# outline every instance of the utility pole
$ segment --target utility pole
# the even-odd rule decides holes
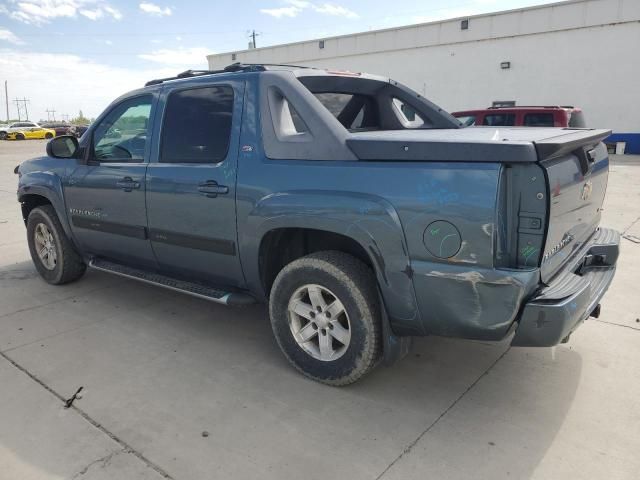
[[[47,114],[47,120],[50,121],[52,121],[51,120],[55,122],[55,112],[57,112],[53,109],[48,109],[46,110]]]
[[[8,91],[7,80],[5,80],[5,95],[6,107],[6,111],[7,123],[9,123],[9,108]]]
[[[251,48],[257,48],[256,40],[256,36],[258,36],[261,34],[256,32],[255,30],[252,30],[250,34],[249,32],[249,37],[252,39]]]

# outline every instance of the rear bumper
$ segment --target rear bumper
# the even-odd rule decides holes
[[[591,240],[576,257],[567,268],[533,298],[526,303],[522,310],[512,345],[517,346],[552,346],[562,342],[585,320],[595,311],[613,279],[619,252],[620,237],[618,232],[608,229],[599,229]]]

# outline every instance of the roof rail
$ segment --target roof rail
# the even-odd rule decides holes
[[[262,64],[247,64],[235,63],[225,67],[224,69],[218,70],[187,70],[178,74],[173,77],[169,77],[151,80],[145,83],[145,87],[148,86],[160,84],[166,81],[199,76],[244,71],[263,71],[265,70]]]
[[[575,108],[574,106],[564,105],[517,105],[513,106],[491,106],[486,109],[506,109],[510,108],[510,109],[533,108],[543,108],[550,109],[567,108],[571,109]]]

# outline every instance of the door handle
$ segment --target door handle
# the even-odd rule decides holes
[[[209,180],[198,185],[198,191],[204,194],[209,198],[214,198],[218,196],[216,195],[223,194],[227,194],[230,189],[226,186],[220,185],[215,181]]]
[[[126,192],[130,192],[134,189],[139,189],[140,187],[140,183],[127,176],[128,177],[125,177],[121,180],[116,183],[117,186],[122,189]]]

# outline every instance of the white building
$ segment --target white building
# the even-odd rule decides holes
[[[588,126],[612,129],[618,138],[627,141],[627,153],[640,153],[640,0],[571,0],[563,2],[495,13],[354,34],[208,56],[209,69],[218,69],[235,62],[292,64],[373,73],[388,76],[408,85],[448,111],[484,108],[496,100],[514,100],[520,105],[575,105],[583,108]]]

